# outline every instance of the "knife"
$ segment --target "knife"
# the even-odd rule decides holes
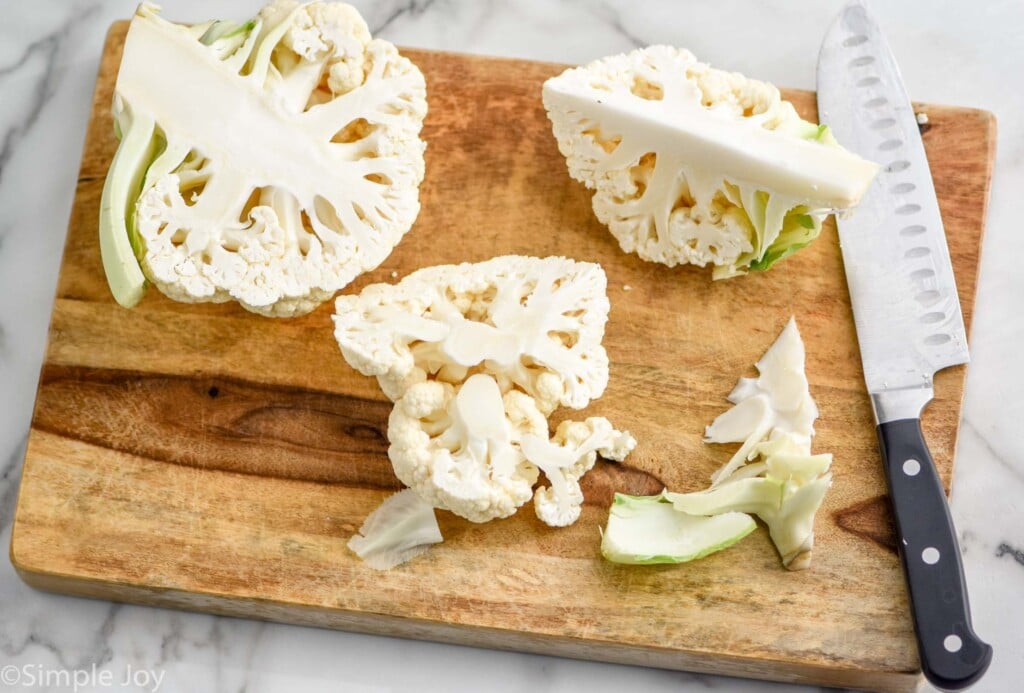
[[[918,125],[894,58],[878,26],[862,1],[847,3],[826,34],[819,57],[817,78],[819,118],[845,147],[881,165],[880,172],[854,212],[837,223],[867,387],[870,394],[897,529],[899,554],[904,567],[923,674],[939,690],[960,690],[978,681],[991,662],[992,648],[974,634],[957,538],[942,486],[919,424],[923,408],[933,397],[933,376],[939,369],[969,362],[967,341],[943,225]]]

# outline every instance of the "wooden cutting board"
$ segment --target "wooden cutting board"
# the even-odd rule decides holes
[[[419,221],[384,265],[349,287],[352,292],[426,265],[481,260],[500,254],[564,255],[602,263],[608,275],[612,310],[605,340],[613,368],[607,394],[587,410],[635,433],[640,445],[625,465],[601,464],[586,478],[583,517],[569,529],[548,529],[527,508],[511,519],[478,526],[439,511],[445,542],[405,566],[383,574],[369,569],[347,551],[346,542],[368,513],[399,487],[386,458],[385,425],[390,406],[374,382],[346,366],[333,339],[330,303],[302,319],[266,320],[232,305],[184,305],[151,291],[134,311],[117,307],[106,288],[97,244],[97,214],[103,179],[115,147],[109,106],[127,24],[118,23],[109,34],[101,64],[31,429],[12,538],[11,558],[26,583],[58,592],[335,628],[693,671],[879,690],[911,690],[919,679],[916,653],[836,236],[831,221],[816,243],[767,273],[714,283],[705,269],[663,267],[624,253],[591,214],[588,191],[568,178],[539,99],[541,82],[563,69],[561,65],[408,50],[427,78],[431,110],[423,131],[429,145]],[[628,567],[606,563],[599,556],[599,533],[613,492],[648,493],[702,489],[733,448],[701,443],[702,428],[727,406],[725,396],[793,315],[808,345],[807,372],[821,411],[815,450],[833,452],[835,482],[818,517],[812,569],[796,573],[784,571],[763,528],[726,552],[684,566]],[[946,225],[965,317],[971,319],[995,138],[993,115],[973,109],[921,105],[932,121],[925,140]],[[939,374],[924,426],[944,481],[951,475],[966,370],[954,367]],[[806,118],[815,118],[813,93],[786,92]]]

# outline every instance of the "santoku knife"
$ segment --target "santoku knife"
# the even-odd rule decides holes
[[[861,1],[848,3],[829,30],[821,48],[818,67],[819,121],[828,124],[840,144],[881,165],[879,174],[853,214],[837,221],[867,388],[872,401],[905,573],[923,673],[935,687],[957,691],[977,681],[988,667],[993,650],[973,632],[959,548],[944,492],[920,427],[921,412],[933,396],[933,376],[939,369],[969,362],[967,340],[941,217],[918,125],[893,55],[876,23]]]

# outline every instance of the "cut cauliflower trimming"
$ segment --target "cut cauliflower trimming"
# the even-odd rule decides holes
[[[694,493],[665,492],[655,497],[636,497],[616,494],[602,542],[602,554],[611,561],[637,564],[682,562],[699,558],[737,543],[755,528],[751,515],[756,515],[766,524],[784,566],[792,571],[809,568],[814,541],[814,518],[832,482],[830,454],[812,454],[811,446],[818,409],[810,393],[805,371],[805,349],[795,322],[791,319],[775,342],[757,363],[758,378],[742,378],[727,398],[734,406],[719,416],[705,431],[705,443],[743,443],[730,460],[712,476],[712,488]]]
[[[341,296],[336,301],[335,333],[345,359],[362,374],[376,376],[385,394],[396,403],[388,423],[389,457],[398,478],[432,504],[478,523],[509,516],[533,498],[536,515],[550,526],[566,526],[578,520],[583,499],[579,481],[600,456],[621,461],[636,445],[630,434],[615,430],[605,418],[591,417],[582,422],[563,421],[550,438],[547,417],[560,405],[580,409],[602,394],[608,382],[609,362],[601,343],[609,307],[604,273],[598,265],[558,257],[544,258],[507,256],[480,263],[432,267],[416,271],[395,285],[373,284],[357,296]],[[547,481],[535,491],[541,472]]]
[[[419,211],[418,188],[424,173],[424,142],[418,137],[426,110],[425,83],[420,71],[388,42],[372,39],[363,18],[349,5],[325,2],[299,5],[291,0],[277,0],[248,22],[217,21],[191,26],[173,24],[159,17],[156,5],[142,3],[130,25],[115,91],[114,113],[120,145],[109,170],[101,204],[100,237],[103,263],[114,298],[127,308],[137,304],[149,282],[172,299],[188,302],[235,300],[250,311],[272,316],[294,316],[311,310],[361,274],[380,265],[410,228]]]
[[[822,219],[830,212],[854,207],[868,187],[879,167],[839,147],[827,128],[804,121],[773,85],[707,67],[686,50],[654,45],[569,70],[544,83],[543,100],[571,176],[595,191],[592,205],[598,220],[607,225],[625,252],[636,252],[642,259],[674,266],[681,264],[714,265],[713,277],[724,278],[766,268],[811,242],[820,232]]]
[[[810,391],[805,371],[805,349],[795,321],[791,318],[775,342],[756,364],[759,374],[758,378],[741,378],[727,398],[734,406],[722,414],[706,429],[705,441],[711,443],[742,443],[730,460],[712,476],[712,487],[704,492],[685,494],[664,494],[677,510],[696,515],[713,515],[736,511],[756,514],[765,522],[784,565],[792,571],[809,567],[814,543],[814,518],[832,482],[832,454],[812,454],[813,425],[819,413]]]

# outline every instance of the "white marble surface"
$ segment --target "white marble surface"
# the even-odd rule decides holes
[[[1024,65],[1024,2],[963,3],[916,0],[875,5],[901,64],[909,90],[917,100],[985,107],[999,116],[998,158],[981,273],[953,510],[961,535],[977,630],[996,647],[995,662],[977,691],[1016,691],[1024,674],[1024,446],[1016,439],[1024,413],[1024,372],[1019,357],[1024,330],[1019,265],[1024,256],[1020,191],[1024,186],[1024,90],[1020,89]],[[794,687],[348,634],[128,606],[42,594],[20,583],[8,561],[0,561],[0,666],[13,664],[32,675],[55,669],[108,671],[117,689],[127,673],[157,672],[162,691],[380,691],[403,690],[588,691],[789,690]],[[6,547],[57,271],[103,37],[110,22],[131,14],[133,0],[5,0],[0,17],[0,393],[0,544]],[[651,42],[685,45],[713,64],[794,87],[813,88],[817,45],[840,1],[718,0],[686,2],[495,0],[411,0],[358,3],[375,32],[399,44],[577,63]],[[259,0],[167,0],[165,14],[179,21],[249,15]],[[4,690],[72,690],[57,686],[0,686]],[[83,690],[108,690],[98,678]],[[124,690],[154,690],[151,682]]]

